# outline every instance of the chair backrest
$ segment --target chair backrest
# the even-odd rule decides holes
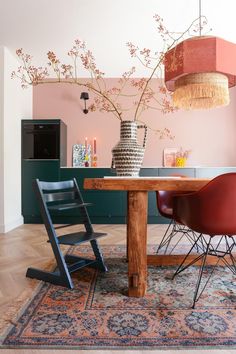
[[[179,221],[185,224],[196,231],[212,235],[219,235],[224,234],[231,235],[236,234],[236,173],[226,173],[218,176],[212,180],[200,190],[196,192],[184,195],[174,196],[173,200],[174,218]]]
[[[66,181],[54,182],[49,182],[39,181],[37,178],[34,183],[36,184],[39,190],[44,201],[47,205],[51,205],[62,204],[68,203],[76,201],[82,203],[83,201],[77,183],[75,179]]]
[[[157,206],[159,213],[163,216],[168,218],[172,218],[173,208],[173,195],[176,194],[174,191],[157,191],[156,194]]]
[[[184,192],[178,191],[157,191],[156,194],[157,207],[160,214],[165,217],[170,218],[172,218],[173,214],[173,196],[177,194],[181,194]],[[187,177],[187,176],[179,174],[173,174],[170,176],[177,177]]]
[[[51,232],[53,223],[52,219],[51,212],[56,212],[56,214],[63,212],[70,209],[79,208],[78,216],[76,212],[76,214],[85,227],[87,232],[92,233],[93,231],[92,225],[86,207],[90,203],[84,203],[79,187],[75,178],[72,180],[56,182],[50,182],[40,181],[37,179],[33,181],[33,188],[36,194],[39,204],[40,212],[44,222],[45,226],[49,232]]]

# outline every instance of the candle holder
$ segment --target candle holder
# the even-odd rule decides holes
[[[85,156],[85,160],[84,165],[85,167],[89,167],[89,160],[88,156]]]
[[[92,157],[91,154],[91,145],[89,144],[88,143],[87,148],[85,148],[84,164],[85,167],[89,167],[91,164]]]
[[[97,141],[95,136],[93,139],[93,148],[92,163],[92,167],[97,167]]]
[[[97,167],[97,156],[95,153],[92,157],[92,167]]]

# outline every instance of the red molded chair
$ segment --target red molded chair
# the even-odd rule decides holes
[[[234,237],[236,234],[236,173],[226,173],[215,178],[199,191],[192,193],[173,196],[173,216],[175,221],[179,222],[200,234],[184,259],[174,274],[173,278],[181,272],[198,261],[202,260],[197,281],[193,302],[193,308],[201,295],[220,260],[236,275],[236,260],[231,252],[236,245]],[[212,270],[201,291],[199,291],[202,277],[208,254],[217,257],[217,261]],[[190,261],[188,258],[196,245],[199,245],[203,252]],[[214,236],[218,236],[217,243],[213,242]]]
[[[156,194],[157,207],[160,214],[164,217],[171,220],[160,243],[157,249],[157,254],[164,247],[164,254],[166,254],[168,249],[170,249],[169,254],[171,254],[176,247],[183,238],[185,236],[190,242],[192,244],[196,241],[196,236],[194,232],[187,227],[180,223],[176,222],[173,218],[173,196],[179,194],[188,193],[190,192],[170,191],[157,191]],[[187,177],[182,175],[171,175],[177,177]]]

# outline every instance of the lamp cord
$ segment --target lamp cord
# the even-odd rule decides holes
[[[202,24],[201,21],[202,23],[201,14],[201,0],[199,0],[199,34],[201,37],[202,33]]]

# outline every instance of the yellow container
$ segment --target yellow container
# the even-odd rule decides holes
[[[179,167],[185,167],[186,163],[187,158],[186,160],[186,158],[178,157],[176,159],[176,166]]]

